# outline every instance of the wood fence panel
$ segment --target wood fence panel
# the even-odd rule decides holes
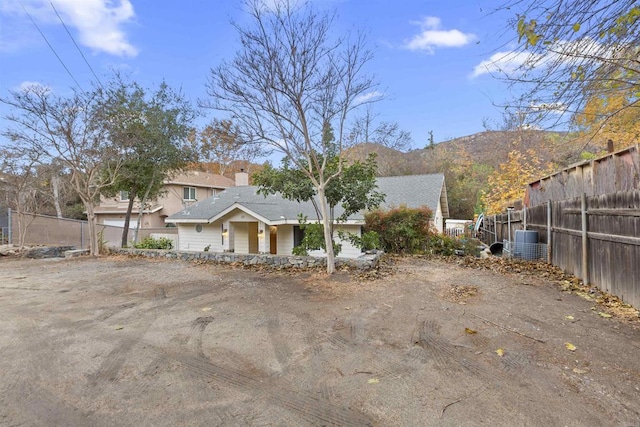
[[[586,197],[587,281],[602,290],[617,296],[635,307],[640,308],[640,190],[620,191],[610,194]],[[527,229],[537,230],[540,243],[551,244],[551,262],[569,273],[584,279],[582,266],[583,241],[581,197],[568,200],[551,202],[551,237],[547,236],[547,205],[541,205],[527,209]],[[496,215],[498,241],[507,240],[509,234],[506,214]],[[515,230],[522,228],[523,211],[513,211],[511,215],[511,239],[515,239]],[[493,226],[494,217],[487,217],[484,224]],[[620,157],[620,161],[628,161],[624,157]],[[609,160],[607,167],[613,163]]]

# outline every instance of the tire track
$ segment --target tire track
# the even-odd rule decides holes
[[[167,354],[170,358],[175,360],[186,368],[209,379],[237,389],[249,395],[253,395],[265,400],[271,404],[287,409],[297,414],[311,423],[325,425],[355,426],[372,425],[372,420],[364,414],[351,408],[334,405],[329,402],[289,388],[280,386],[267,378],[249,375],[243,372],[216,364],[209,360],[196,355],[171,353],[149,345],[144,348],[158,354]]]
[[[270,340],[276,359],[280,365],[281,371],[285,371],[288,366],[291,356],[291,352],[286,337],[282,334],[280,321],[277,315],[275,316],[269,316],[267,322],[267,329]]]
[[[207,316],[205,317],[199,317],[193,321],[191,325],[190,334],[188,340],[188,347],[195,353],[202,357],[205,357],[204,352],[202,347],[203,337],[204,332],[207,326],[214,320],[214,316]]]

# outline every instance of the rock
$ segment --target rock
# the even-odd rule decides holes
[[[82,249],[78,250],[68,250],[64,252],[64,257],[67,258],[72,258],[87,255],[89,255],[90,251],[89,249]]]

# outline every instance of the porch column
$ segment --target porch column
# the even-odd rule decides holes
[[[266,253],[266,254],[270,253],[270,226],[260,221],[258,223],[258,249],[259,253]]]

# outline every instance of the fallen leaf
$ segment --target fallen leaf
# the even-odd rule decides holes
[[[469,328],[465,328],[465,332],[468,334],[477,334],[477,331],[474,330]]]
[[[584,374],[588,371],[576,368],[574,368],[573,371],[574,373],[579,374]]]
[[[612,316],[613,315],[603,312],[598,312],[598,315],[604,318],[611,318]]]
[[[373,379],[369,379],[368,382],[370,384],[378,384],[379,382],[380,381],[376,378],[371,378]]]
[[[501,348],[500,348],[495,351],[495,352],[498,356],[503,357],[505,353],[505,351]]]
[[[205,312],[208,311],[209,311],[213,308],[209,307],[205,307],[201,309],[201,311]]]
[[[122,330],[123,328],[123,326],[117,326],[116,325],[115,330]]]
[[[568,315],[564,317],[566,318],[564,319],[570,320],[574,320],[574,317],[570,315]]]
[[[567,342],[566,344],[565,342],[565,347],[570,351],[575,351],[577,349],[575,345],[572,344]]]

